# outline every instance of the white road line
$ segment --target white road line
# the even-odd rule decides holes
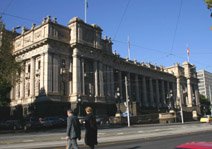
[[[122,131],[121,133],[117,133],[117,135],[123,135],[124,133]]]
[[[138,131],[138,133],[143,133],[145,131]]]
[[[21,142],[33,142],[35,140],[24,140]]]

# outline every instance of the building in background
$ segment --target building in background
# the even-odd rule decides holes
[[[48,101],[57,102],[66,102],[70,103],[73,109],[77,109],[83,113],[83,108],[88,105],[93,106],[97,114],[102,115],[114,115],[118,109],[124,112],[125,108],[124,103],[126,100],[126,95],[128,92],[131,111],[132,115],[141,115],[144,109],[154,109],[158,112],[164,109],[168,110],[179,108],[182,99],[182,106],[190,112],[197,111],[199,106],[198,83],[195,66],[186,62],[181,66],[178,64],[168,68],[161,67],[147,63],[143,63],[122,58],[112,50],[112,42],[110,38],[102,38],[102,30],[99,26],[87,24],[79,18],[72,18],[66,27],[57,23],[56,19],[52,19],[48,17],[43,20],[42,24],[37,26],[33,25],[30,30],[23,29],[21,35],[15,37],[13,53],[16,57],[18,61],[22,61],[25,67],[23,72],[19,74],[21,81],[15,84],[11,92],[11,106],[14,107],[21,104],[24,108],[24,113],[26,116],[29,112],[29,108],[32,103]],[[126,92],[126,82],[128,90]],[[48,104],[46,110],[49,111]],[[127,82],[124,81],[127,76]]]
[[[204,95],[205,97],[209,99],[212,98],[211,96],[212,94],[212,73],[209,72],[205,70],[201,70],[197,71],[197,76],[199,80],[199,85],[198,83],[199,87],[199,90],[200,94]]]

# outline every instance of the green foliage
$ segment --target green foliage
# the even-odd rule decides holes
[[[9,93],[12,86],[12,83],[18,80],[14,79],[19,77],[16,77],[17,72],[19,72],[20,74],[21,68],[21,64],[20,62],[16,62],[15,58],[12,54],[13,44],[13,37],[15,36],[14,33],[10,32],[6,30],[5,29],[4,25],[0,17],[0,105],[8,105],[10,101],[9,98]]]
[[[205,95],[200,94],[200,104],[203,105],[210,105],[210,103],[209,99],[204,96]]]
[[[205,96],[200,94],[200,101],[201,113],[204,115],[210,115],[210,103],[209,99],[205,97]]]

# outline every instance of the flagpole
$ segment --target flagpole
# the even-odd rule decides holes
[[[188,64],[190,62],[190,58],[188,54],[187,53],[187,58]]]
[[[87,0],[85,0],[85,20],[84,20],[86,24],[87,22],[87,9],[88,5],[87,7],[88,3]]]
[[[128,35],[128,57],[130,61],[130,37]]]
[[[187,52],[187,60],[189,64],[190,61],[190,49],[187,43],[187,50],[186,48]]]

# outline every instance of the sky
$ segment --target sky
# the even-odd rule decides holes
[[[190,48],[190,63],[196,66],[197,70],[204,69],[212,73],[212,30],[209,29],[212,25],[212,19],[210,16],[210,10],[208,10],[203,0],[88,0],[87,23],[92,24],[96,24],[103,29],[103,36],[111,37],[113,42],[113,50],[120,54],[125,59],[128,55],[128,37],[130,42],[130,59],[153,64],[165,66],[165,67],[170,66],[176,63],[182,63],[188,60],[187,55],[187,48]],[[70,19],[76,16],[84,20],[84,0],[0,0],[0,13],[7,29],[11,29],[17,26],[24,26],[30,29],[32,23],[41,24],[43,18],[49,15],[58,19],[58,23],[66,26]]]

